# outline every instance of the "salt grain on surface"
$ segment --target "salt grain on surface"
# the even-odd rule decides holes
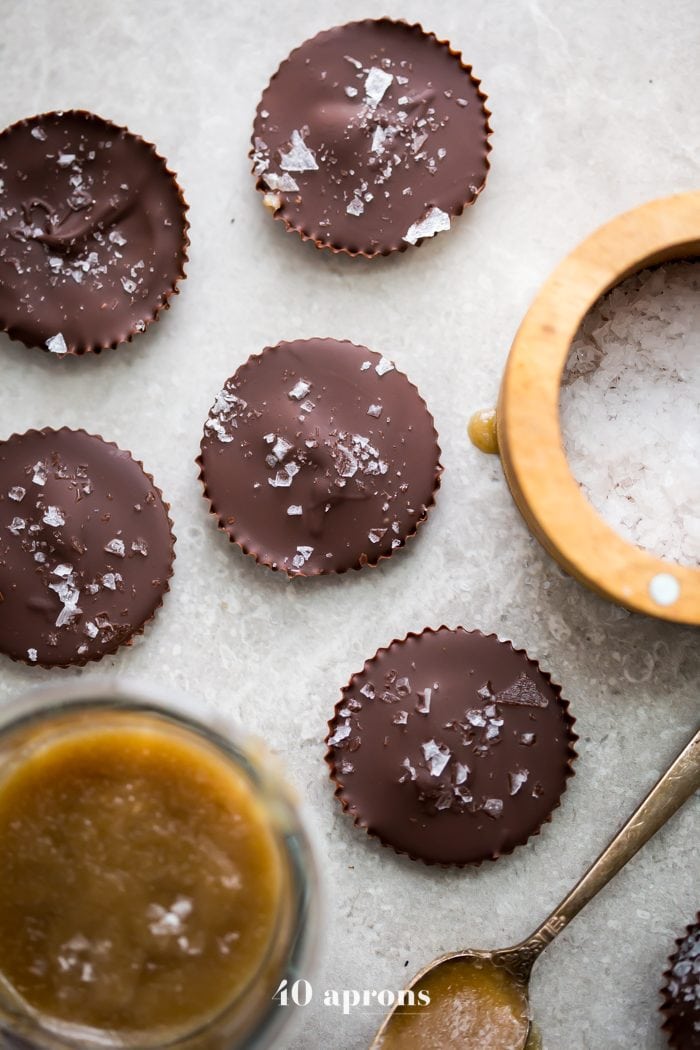
[[[700,565],[700,366],[700,267],[692,263],[675,263],[633,275],[602,298],[586,315],[573,342],[562,382],[559,416],[569,465],[590,504],[626,541],[670,561],[688,565]]]

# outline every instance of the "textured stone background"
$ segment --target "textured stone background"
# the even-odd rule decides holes
[[[39,425],[81,425],[131,449],[144,461],[171,502],[178,540],[174,586],[157,621],[132,649],[77,674],[97,678],[114,671],[194,693],[206,704],[228,710],[282,754],[291,779],[307,800],[327,886],[327,931],[314,988],[395,988],[434,955],[452,948],[509,944],[528,933],[567,890],[690,735],[698,712],[698,633],[629,615],[589,594],[559,571],[530,536],[511,503],[497,461],[479,456],[466,441],[465,424],[472,409],[493,403],[511,338],[531,298],[557,261],[600,222],[649,198],[697,187],[700,133],[696,51],[700,14],[696,0],[623,0],[420,3],[416,0],[236,3],[225,0],[86,2],[79,0],[0,1],[0,124],[55,107],[90,108],[155,142],[179,175],[191,205],[192,259],[182,294],[156,327],[132,345],[93,359],[61,362],[0,337],[2,435]],[[320,740],[340,687],[377,647],[410,630],[444,622],[492,629],[526,648],[564,684],[581,733],[579,769],[551,826],[513,856],[471,872],[438,872],[401,859],[363,839],[337,809],[324,770]],[[199,493],[194,463],[203,421],[218,387],[250,353],[282,338],[330,334],[366,344],[392,358],[417,383],[437,418],[446,472],[433,519],[409,549],[378,569],[338,579],[292,584],[237,554],[217,532]],[[484,83],[494,113],[493,166],[486,193],[450,233],[400,257],[363,264],[316,253],[271,221],[253,190],[246,155],[253,111],[266,80],[291,48],[323,27],[383,12],[420,21],[462,49]],[[673,939],[698,907],[697,805],[691,802],[550,948],[535,970],[532,1002],[549,1050],[660,1050],[657,988]],[[360,1009],[346,1019],[314,1002],[283,1050],[366,1048],[381,1011]],[[2,663],[0,695],[8,699],[37,683],[71,676]]]

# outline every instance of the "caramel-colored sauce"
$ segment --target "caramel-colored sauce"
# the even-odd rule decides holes
[[[531,1027],[530,1031],[524,1050],[543,1050],[543,1046],[542,1037],[539,1029],[534,1023]]]
[[[504,969],[488,962],[458,959],[446,962],[415,985],[415,991],[426,991],[430,997],[430,1005],[399,1007],[391,1019],[380,1044],[381,1050],[494,1050],[523,1050],[528,1031],[528,1004],[524,990]]]
[[[28,751],[0,780],[0,975],[9,990],[45,1022],[107,1031],[118,1046],[135,1033],[188,1031],[218,1013],[245,989],[264,961],[278,917],[283,886],[281,857],[261,806],[248,779],[220,753],[190,732],[131,718],[127,724],[69,731]]]
[[[499,454],[497,431],[496,409],[486,409],[475,412],[470,418],[468,424],[468,435],[472,443],[481,451],[488,454]]]

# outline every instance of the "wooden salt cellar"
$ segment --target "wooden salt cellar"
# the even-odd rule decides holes
[[[624,541],[597,513],[587,501],[570,470],[564,450],[559,421],[560,382],[573,338],[584,315],[601,295],[635,272],[660,263],[700,256],[700,190],[653,201],[613,219],[588,237],[561,263],[545,283],[520,326],[510,352],[500,390],[497,419],[499,448],[506,478],[516,504],[534,535],[566,571],[601,595],[634,611],[676,622],[700,626],[700,569],[669,563]]]

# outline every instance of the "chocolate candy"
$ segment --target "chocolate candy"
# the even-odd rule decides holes
[[[330,725],[328,760],[339,800],[358,825],[397,851],[430,864],[461,865],[493,859],[510,852],[537,832],[558,805],[575,758],[573,720],[557,686],[526,653],[490,634],[443,627],[407,637],[378,652],[345,687]]]
[[[484,93],[459,54],[420,27],[384,18],[353,23],[323,32],[291,53],[273,77],[256,110],[252,154],[256,186],[277,218],[320,247],[370,257],[399,250],[449,228],[453,219],[482,192],[487,174],[490,131]]]
[[[14,659],[47,667],[86,663],[113,651],[139,633],[161,604],[172,570],[174,540],[167,508],[152,479],[128,453],[96,436],[65,428],[27,432],[0,443],[0,650]]]
[[[664,1000],[662,1010],[665,1015],[664,1029],[668,1035],[670,1045],[677,1050],[700,1050],[700,912],[695,923],[687,927],[686,935],[676,941],[677,950],[669,960],[669,967],[665,974],[666,984],[663,990]]]
[[[0,328],[13,338],[61,356],[102,350],[130,339],[156,319],[183,277],[187,243],[186,205],[176,181],[153,146],[124,129],[85,111],[49,113],[16,123],[0,134]]]
[[[376,563],[403,545],[427,516],[442,472],[434,422],[416,388],[386,358],[364,347],[331,339],[313,339],[282,343],[250,358],[227,382],[217,397],[206,421],[199,462],[206,495],[221,527],[242,550],[267,566],[297,577],[339,572]]]

